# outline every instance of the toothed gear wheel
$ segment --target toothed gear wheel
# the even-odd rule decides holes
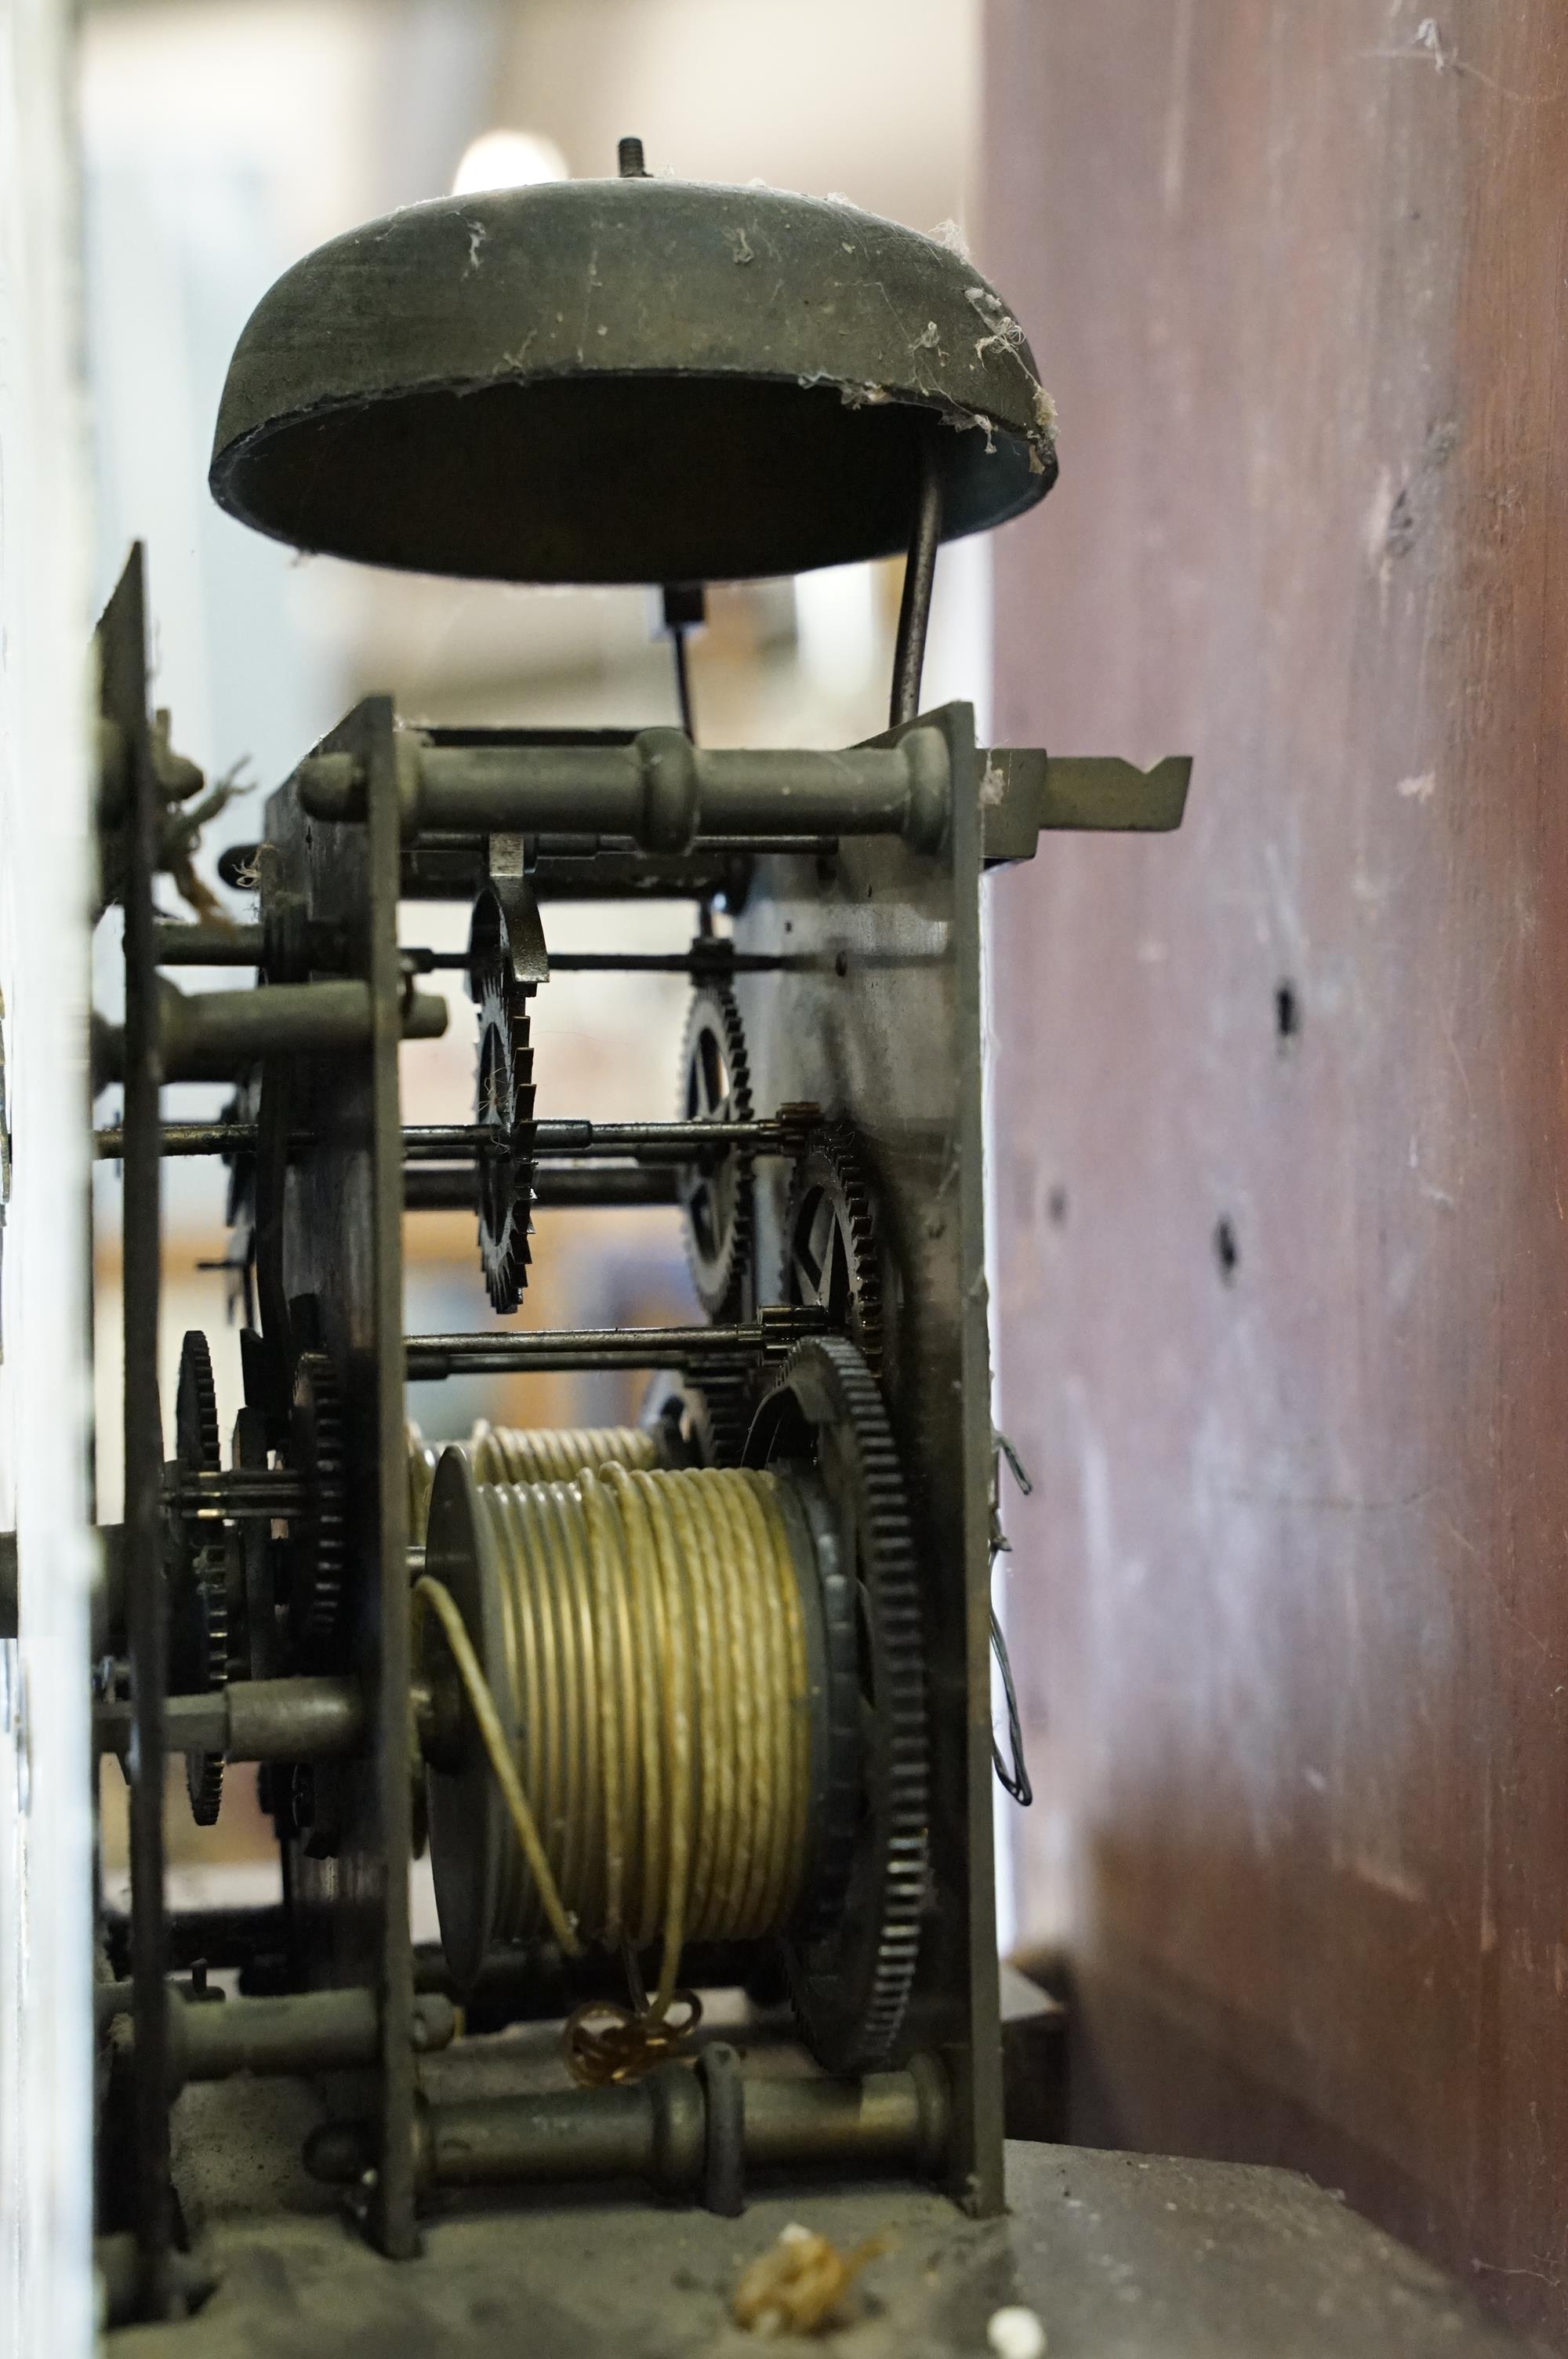
[[[643,1429],[663,1432],[672,1462],[691,1467],[740,1466],[756,1403],[756,1383],[741,1370],[713,1370],[700,1387],[681,1371],[659,1371],[649,1382],[638,1418]]]
[[[527,1280],[535,1161],[532,1128],[535,1101],[528,1005],[532,991],[516,981],[505,952],[476,965],[474,975],[479,1007],[476,1122],[497,1135],[477,1158],[476,1179],[481,1259],[490,1302],[499,1315],[516,1311]]]
[[[854,1580],[859,1633],[859,1813],[843,1900],[835,1922],[816,1939],[808,1928],[784,1943],[792,1995],[806,2044],[827,2071],[846,2075],[896,2064],[916,1971],[927,1876],[929,1764],[919,1584],[904,1484],[881,1396],[861,1353],[843,1338],[815,1338],[797,1345],[753,1421],[744,1457],[750,1466],[809,1462],[834,1510],[842,1538],[845,1574]]]
[[[851,1125],[841,1121],[814,1133],[795,1167],[784,1215],[782,1299],[790,1306],[821,1306],[832,1329],[846,1333],[858,1347],[874,1375],[882,1373],[883,1312],[881,1259],[874,1201],[864,1159]]]
[[[303,1481],[308,1501],[304,1512],[291,1519],[289,1539],[289,1629],[293,1644],[303,1666],[319,1667],[333,1659],[341,1632],[344,1581],[346,1521],[344,1435],[341,1392],[333,1364],[324,1353],[306,1353],[297,1362],[292,1391],[288,1462]]]
[[[694,1164],[681,1169],[678,1183],[685,1212],[687,1252],[695,1288],[705,1310],[717,1321],[744,1316],[752,1288],[753,1226],[752,1156],[749,1149],[733,1147],[717,1154],[708,1169]],[[680,1111],[685,1119],[697,1122],[751,1121],[753,1115],[749,1062],[738,1006],[729,986],[707,983],[696,990],[688,1016],[682,1053]]]
[[[757,1387],[752,1377],[741,1370],[729,1371],[714,1369],[700,1386],[694,1386],[693,1423],[701,1453],[701,1462],[708,1466],[737,1467],[742,1463],[750,1427],[756,1405]]]
[[[198,1676],[187,1691],[212,1693],[223,1690],[233,1672],[225,1550],[215,1548],[200,1551],[194,1564],[185,1603],[191,1665]],[[191,1751],[185,1755],[187,1790],[195,1824],[205,1827],[215,1824],[221,1812],[225,1757],[220,1753]]]
[[[176,1394],[176,1449],[181,1469],[188,1473],[215,1473],[221,1469],[221,1446],[216,1392],[209,1345],[202,1331],[187,1331],[182,1342]]]

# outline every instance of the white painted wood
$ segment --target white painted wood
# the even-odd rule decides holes
[[[91,1998],[92,1951],[88,1615],[92,1560],[86,1486],[88,1376],[84,1313],[87,1162],[88,638],[74,147],[68,97],[71,16],[65,0],[0,0],[0,972],[14,1160],[0,1282],[0,1520],[19,1532],[22,1638],[0,1648],[0,2354],[84,2359],[92,2348]]]

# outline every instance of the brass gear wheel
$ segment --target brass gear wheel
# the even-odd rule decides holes
[[[744,1317],[752,1296],[754,1224],[752,1157],[749,1149],[732,1147],[719,1152],[708,1169],[697,1163],[683,1167],[677,1181],[686,1217],[687,1254],[694,1286],[705,1310],[717,1321]],[[738,1006],[728,985],[707,982],[695,991],[683,1039],[679,1109],[682,1118],[693,1122],[751,1121],[753,1117],[750,1067]]]
[[[833,1332],[849,1334],[874,1375],[881,1374],[884,1343],[881,1263],[874,1200],[864,1158],[851,1124],[838,1121],[813,1133],[795,1168],[783,1224],[784,1248],[780,1299],[788,1306],[821,1306]]]
[[[807,1467],[832,1506],[843,1549],[842,1577],[853,1582],[859,1633],[859,1810],[849,1810],[852,1850],[843,1867],[844,1898],[827,1928],[808,1927],[784,1942],[785,1962],[797,2017],[810,2050],[829,2072],[844,2075],[881,2069],[901,2060],[905,2019],[915,1977],[927,1884],[929,1764],[920,1596],[913,1532],[902,1473],[881,1396],[860,1351],[842,1338],[824,1337],[798,1344],[753,1420],[744,1456],[748,1466]]]

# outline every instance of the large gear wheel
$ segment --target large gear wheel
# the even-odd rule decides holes
[[[884,1336],[881,1254],[875,1204],[864,1160],[851,1125],[839,1121],[813,1133],[795,1166],[784,1214],[781,1299],[789,1306],[821,1306],[833,1331],[844,1333],[858,1346],[874,1375],[881,1373]]]
[[[752,1158],[749,1149],[733,1147],[718,1154],[708,1167],[696,1163],[681,1169],[678,1184],[685,1212],[687,1257],[696,1291],[705,1310],[715,1321],[742,1318],[752,1306],[754,1222]],[[686,1028],[681,1060],[680,1114],[691,1122],[751,1121],[753,1117],[750,1069],[739,1010],[729,986],[708,982],[696,989]]]
[[[518,982],[503,948],[475,965],[472,977],[479,1006],[475,1114],[477,1124],[495,1134],[494,1144],[486,1142],[475,1167],[479,1244],[487,1292],[493,1310],[503,1316],[518,1310],[527,1277],[534,1175],[533,1123],[535,1098],[528,1006],[533,990]]]
[[[806,2040],[819,2062],[835,2074],[859,2073],[897,2063],[916,1970],[926,1888],[929,1760],[919,1587],[910,1514],[892,1436],[879,1389],[860,1351],[843,1338],[815,1338],[797,1345],[753,1421],[745,1453],[748,1465],[808,1466],[833,1508],[844,1554],[843,1575],[854,1582],[859,1629],[860,1807],[842,1883],[843,1901],[827,1930],[806,1926],[784,1944],[792,1996]]]
[[[324,1353],[313,1352],[300,1355],[293,1381],[288,1462],[303,1481],[308,1501],[304,1512],[291,1518],[289,1540],[289,1634],[302,1668],[332,1668],[341,1633],[346,1536],[345,1447],[341,1393],[333,1364]]]

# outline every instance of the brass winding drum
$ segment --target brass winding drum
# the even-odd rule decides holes
[[[471,1986],[492,1948],[559,1937],[571,1946],[640,1951],[662,1941],[661,1999],[667,2004],[683,1940],[782,1941],[807,2038],[833,2070],[860,2069],[895,2052],[914,1973],[925,1875],[925,1746],[918,1604],[902,1484],[876,1386],[852,1345],[830,1338],[799,1346],[758,1416],[746,1467],[676,1469],[585,1462],[570,1480],[482,1483],[472,1450],[444,1452],[431,1490],[422,1589],[460,1623],[458,1647],[439,1616],[424,1619],[421,1670],[447,1698],[437,1722],[458,1732],[427,1759],[430,1849],[443,1948],[459,1985]]]

